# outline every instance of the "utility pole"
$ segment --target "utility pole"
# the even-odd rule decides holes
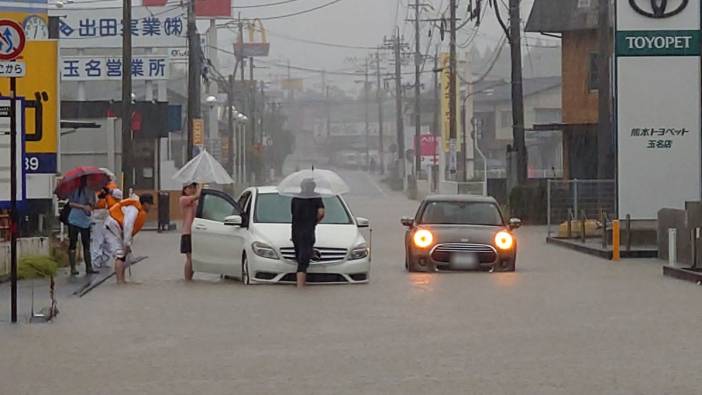
[[[611,80],[610,71],[610,0],[599,0],[599,47],[598,66],[599,72],[598,99],[599,121],[597,138],[598,154],[598,162],[597,175],[599,179],[607,179],[613,176],[612,168],[610,165],[610,146],[612,145],[610,83]]]
[[[436,45],[434,60],[434,69],[433,67],[434,75],[434,109],[433,132],[432,132],[434,140],[433,160],[432,165],[438,165],[437,155],[437,151],[439,147],[437,143],[438,136],[440,135],[439,131],[441,127],[440,118],[441,109],[441,105],[439,87],[439,72],[438,68],[439,52],[439,45]],[[435,175],[438,176],[438,173]]]
[[[228,79],[227,99],[228,129],[228,144],[229,148],[227,158],[227,168],[230,174],[234,174],[234,153],[238,151],[234,147],[234,141],[235,127],[233,111],[234,104],[234,100],[233,96],[234,92],[234,81],[235,77],[232,73]]]
[[[421,130],[421,110],[420,105],[421,85],[421,65],[423,57],[421,52],[420,27],[421,8],[425,5],[420,4],[419,0],[415,0],[415,4],[411,5],[415,8],[415,18],[414,22],[415,32],[415,85],[415,100],[414,104],[415,120],[415,134],[414,138],[415,158],[415,174],[414,181],[416,185],[418,176],[421,171],[421,152],[420,148]]]
[[[450,42],[449,65],[449,142],[450,152],[451,158],[451,162],[455,163],[457,148],[457,81],[456,37],[457,33],[456,24],[456,17],[457,0],[450,0]],[[452,175],[455,176],[456,167],[451,166]]]
[[[365,69],[364,92],[364,106],[365,128],[365,159],[366,167],[368,170],[370,163],[370,137],[369,114],[369,59],[370,58],[366,57],[365,62]]]
[[[380,65],[380,52],[381,51],[377,50],[376,55],[376,66],[377,88],[376,96],[377,100],[378,108],[378,116],[379,144],[379,155],[380,175],[384,175],[385,171],[385,162],[383,134],[384,134],[383,99],[383,90],[381,78]]]
[[[187,147],[187,159],[191,159],[193,154],[193,132],[194,120],[201,116],[200,78],[201,66],[199,35],[197,33],[196,18],[194,8],[194,1],[188,1],[187,18],[188,59],[188,90],[187,113],[188,128]],[[131,34],[126,33],[132,25],[128,23],[124,23],[125,34],[122,34],[126,44],[126,37],[128,36],[131,45]],[[126,11],[123,21],[131,21],[131,10],[128,19]],[[131,0],[125,0],[125,4],[129,1],[131,5]]]
[[[135,184],[133,168],[134,163],[131,158],[132,150],[132,132],[131,128],[132,100],[132,76],[131,72],[132,56],[132,35],[130,23],[123,23],[122,46],[122,131],[122,155],[121,159],[122,163],[123,181],[122,189],[126,191]],[[131,21],[132,9],[132,4],[131,0],[124,0],[123,5],[123,21],[127,22]]]
[[[397,143],[398,165],[398,174],[404,184],[405,174],[405,155],[404,132],[402,95],[402,65],[401,52],[402,46],[399,28],[397,28],[394,36],[392,42],[394,52],[395,64],[396,112]]]
[[[249,57],[250,81],[250,87],[251,91],[250,102],[250,112],[249,117],[251,126],[250,145],[253,146],[256,144],[256,106],[257,84],[255,83],[254,72],[254,64],[253,57]],[[249,90],[247,87],[247,91]]]
[[[331,118],[329,102],[329,87],[327,84],[326,75],[326,71],[322,70],[322,84],[323,94],[325,98],[325,102],[326,124],[326,130],[327,144],[329,141],[331,130]]]
[[[512,100],[514,149],[517,156],[517,172],[516,177],[517,185],[524,185],[528,177],[527,171],[528,161],[527,150],[525,140],[524,107],[522,65],[521,32],[520,5],[520,0],[509,0],[510,28],[511,64],[512,62],[511,74]]]

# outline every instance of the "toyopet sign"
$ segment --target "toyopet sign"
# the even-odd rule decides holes
[[[635,219],[655,219],[660,208],[683,208],[686,200],[700,200],[702,185],[701,152],[700,35],[700,2],[684,0],[625,0],[616,2],[617,12],[615,49],[616,57],[616,105],[618,148],[618,211],[620,216],[630,215]]]

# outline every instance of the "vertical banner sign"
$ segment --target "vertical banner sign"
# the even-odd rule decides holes
[[[441,130],[442,144],[444,152],[449,152],[450,148],[450,86],[449,53],[441,53],[439,56],[439,66],[441,70],[441,96],[440,100],[441,108]],[[457,152],[461,152],[462,141],[460,107],[460,86],[459,79],[455,78],[457,87],[456,92],[456,129],[457,133],[456,140],[456,148]]]
[[[193,146],[204,146],[204,122],[202,118],[193,119]]]
[[[685,201],[701,199],[702,180],[701,157],[701,123],[700,0],[618,0],[616,4],[616,105],[618,148],[618,211],[620,216],[630,215],[635,219],[655,219],[660,208],[683,208]]]
[[[0,98],[0,209],[6,209],[10,207],[11,193],[11,123],[10,119],[11,109],[10,98]],[[18,99],[16,102],[16,117],[15,132],[18,137],[16,140],[17,189],[16,200],[20,202],[24,201],[26,197],[25,178],[25,172],[22,164],[25,160],[24,143],[23,138],[24,124],[22,114],[24,110],[22,100]]]

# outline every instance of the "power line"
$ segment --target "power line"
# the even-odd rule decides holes
[[[317,69],[309,67],[292,65],[284,64],[271,61],[267,61],[259,59],[258,62],[264,64],[268,66],[277,67],[287,69],[288,67],[293,70],[300,71],[310,72],[315,73],[325,73],[329,75],[361,77],[366,75],[363,73],[353,72],[333,71],[329,71],[321,69]],[[209,47],[226,54],[236,56],[235,52],[228,50],[215,46],[207,46]],[[406,72],[408,73],[403,73],[403,75],[413,75],[413,72]],[[433,70],[424,72],[427,73],[433,73]]]
[[[232,9],[241,9],[260,8],[268,7],[287,4],[299,1],[302,1],[300,0],[283,0],[285,1],[281,1],[270,3],[254,5],[232,6]]]
[[[269,17],[264,17],[256,18],[262,21],[267,20],[274,20],[287,18],[306,14],[325,8],[338,3],[343,0],[333,0],[329,2],[309,9],[282,15]]]
[[[255,25],[251,25],[254,31],[271,35],[272,36],[298,42],[329,47],[336,48],[350,49],[367,50],[375,50],[375,47],[369,46],[364,46],[348,44],[334,43],[321,41],[311,40],[273,32],[268,29],[263,29],[260,27]],[[227,28],[232,30],[231,23],[225,23],[227,24],[218,25],[217,28]]]

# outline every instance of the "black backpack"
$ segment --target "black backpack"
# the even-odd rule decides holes
[[[60,212],[59,217],[60,222],[66,225],[70,225],[68,221],[71,209],[70,202],[66,202],[62,208]]]

